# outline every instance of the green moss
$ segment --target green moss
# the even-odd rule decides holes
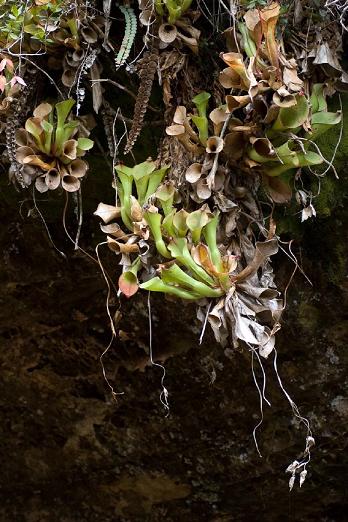
[[[318,309],[314,306],[304,302],[301,302],[299,306],[298,316],[298,320],[301,326],[306,330],[315,331],[318,325],[320,318],[320,313]]]
[[[339,242],[333,247],[332,258],[331,262],[327,268],[327,272],[328,278],[330,282],[336,285],[340,285],[345,280],[347,271],[347,248],[345,239],[341,238]]]
[[[335,179],[329,174],[321,180],[320,190],[320,194],[315,199],[313,203],[315,207],[318,217],[326,217],[330,216],[332,211],[341,201],[343,195],[342,188],[341,184],[339,180]],[[314,194],[317,190],[317,182],[312,182],[312,191]]]
[[[343,121],[343,127],[342,138],[340,140],[341,124],[334,127],[328,132],[319,137],[316,142],[325,158],[329,161],[333,157],[337,143],[340,141],[334,160],[334,165],[337,170],[341,171],[347,162],[348,152],[348,94],[341,94]],[[339,98],[337,95],[331,100],[329,100],[329,110],[333,111],[340,110],[340,103]]]

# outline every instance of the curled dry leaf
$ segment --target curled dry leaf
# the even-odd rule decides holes
[[[294,473],[297,469],[300,464],[299,461],[295,460],[286,468],[285,472],[288,473]]]
[[[80,187],[80,183],[79,179],[74,176],[70,175],[64,175],[62,179],[62,188],[68,192],[74,192],[78,191]]]
[[[223,150],[224,144],[224,140],[218,136],[213,136],[208,138],[206,148],[206,152],[213,154],[217,154],[221,152]]]
[[[238,160],[243,156],[246,139],[244,133],[234,132],[230,132],[225,136],[224,141],[224,154],[232,161]]]
[[[121,215],[121,210],[120,208],[115,206],[102,203],[99,203],[97,209],[93,214],[101,218],[105,224],[109,223],[113,220],[119,218]]]
[[[301,217],[301,222],[303,222],[312,217],[316,217],[316,211],[313,205],[311,204],[310,204],[302,210]]]
[[[299,483],[300,487],[302,486],[306,478],[307,474],[307,470],[305,469],[301,471],[300,475],[300,479]]]
[[[44,193],[48,191],[48,187],[45,180],[45,175],[44,175],[36,178],[35,183],[35,187],[40,193]]]
[[[215,135],[219,135],[222,129],[224,123],[227,119],[229,117],[224,108],[220,107],[213,110],[209,115],[209,117],[213,123],[214,127],[214,133]]]
[[[174,124],[172,125],[167,127],[166,129],[166,133],[170,136],[179,136],[185,134],[185,127],[181,124]]]
[[[231,95],[227,95],[226,97],[227,111],[228,112],[230,113],[237,109],[241,108],[245,106],[249,103],[250,103],[251,99],[250,95],[236,96]]]
[[[47,173],[45,179],[46,184],[49,190],[54,190],[58,188],[61,180],[60,175],[57,169],[50,169]]]
[[[73,86],[76,80],[76,70],[70,67],[64,69],[61,79],[64,86],[69,88]]]
[[[339,76],[342,70],[342,69],[336,55],[332,52],[328,42],[322,42],[316,49],[315,57],[313,63],[317,65],[321,65],[328,72],[329,76]]]
[[[42,103],[38,106],[37,106],[33,112],[33,116],[36,118],[43,119],[45,118],[52,112],[53,108],[51,104],[47,103]]]
[[[168,44],[173,42],[177,37],[178,35],[178,31],[176,26],[172,24],[166,23],[165,24],[161,24],[158,31],[158,35],[161,41]]]
[[[198,54],[198,42],[201,32],[197,29],[187,23],[182,19],[178,19],[176,22],[176,26],[180,28],[183,32],[178,31],[177,36],[181,41],[191,49],[193,53]]]
[[[289,482],[289,490],[292,491],[295,481],[295,474],[294,474],[290,477]]]
[[[297,65],[295,59],[289,61],[290,65],[292,65],[292,68],[286,66],[283,71],[283,81],[286,86],[290,92],[300,92],[303,90],[304,84],[302,80],[298,77],[297,70]]]
[[[134,243],[134,239],[132,237],[126,242],[128,243],[121,243],[117,241],[109,236],[107,236],[107,244],[109,248],[117,254],[126,254],[137,253],[139,252],[139,248],[137,244],[138,243]]]
[[[63,145],[63,157],[72,160],[76,159],[77,153],[78,142],[74,139],[70,139],[70,140],[65,141]]]
[[[269,60],[272,65],[277,69],[279,68],[279,56],[278,45],[276,39],[275,33],[276,27],[278,21],[280,10],[280,6],[277,1],[270,4],[263,8],[260,13],[261,23],[262,32],[265,39],[266,52]]]
[[[187,170],[185,174],[185,179],[190,183],[195,183],[201,178],[202,172],[202,164],[197,163],[193,163]]]
[[[131,205],[130,214],[131,212],[131,217],[134,222],[138,222],[142,221],[143,217],[143,211],[137,199],[132,195],[130,197]]]
[[[279,176],[275,177],[271,177],[263,174],[263,183],[265,188],[272,200],[276,203],[282,204],[287,203],[291,200],[292,194],[292,190],[288,182],[288,181],[282,179]]]
[[[211,195],[211,190],[208,185],[207,181],[208,180],[200,178],[202,179],[199,179],[194,189],[199,199],[204,201],[204,200],[208,199]]]
[[[184,125],[187,119],[187,114],[186,107],[184,106],[178,106],[175,111],[174,115],[173,120],[174,123],[180,125]]]
[[[296,105],[297,102],[295,96],[287,91],[287,89],[283,86],[277,90],[273,95],[273,100],[274,104],[280,107],[290,107]]]
[[[255,246],[255,252],[254,256],[252,260],[245,269],[235,276],[234,280],[237,282],[241,282],[255,274],[259,267],[271,256],[278,252],[278,243],[276,238],[274,238],[263,242],[257,242]]]
[[[111,223],[113,224],[102,225],[101,223],[100,227],[103,232],[107,234],[115,237],[119,239],[124,241],[129,238],[128,237],[127,233],[126,235],[125,233],[117,223]]]
[[[77,178],[84,177],[88,169],[87,163],[84,161],[80,159],[74,159],[68,166],[68,172],[73,176]]]
[[[233,53],[222,53],[221,57],[225,62],[239,78],[239,85],[233,85],[232,87],[236,88],[240,88],[244,90],[249,90],[251,84],[249,76],[246,68],[243,62],[243,56],[239,53]]]
[[[219,74],[219,81],[222,86],[227,89],[237,88],[237,89],[241,88],[240,79],[239,75],[232,69],[230,68],[224,68]]]

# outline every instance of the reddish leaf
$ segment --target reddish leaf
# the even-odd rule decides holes
[[[138,290],[139,286],[137,278],[132,272],[128,271],[129,272],[125,272],[119,277],[118,284],[120,291],[128,298],[134,295]]]

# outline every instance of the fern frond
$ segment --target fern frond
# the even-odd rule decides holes
[[[158,50],[156,49],[149,52],[146,52],[140,63],[138,62],[140,69],[139,73],[140,79],[140,84],[134,110],[133,122],[125,148],[124,153],[125,154],[129,153],[132,149],[142,129],[144,119],[147,109],[158,64]]]
[[[117,68],[123,65],[127,59],[129,55],[136,35],[137,27],[137,19],[135,15],[134,11],[131,7],[127,6],[119,6],[119,7],[125,18],[125,33],[121,45],[120,49],[115,59],[115,63]]]

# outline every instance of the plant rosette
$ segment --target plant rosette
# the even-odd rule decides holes
[[[21,165],[34,167],[39,174],[35,181],[35,187],[40,192],[57,189],[60,185],[66,192],[76,192],[80,187],[80,181],[85,175],[88,169],[88,164],[80,158],[93,147],[93,141],[85,137],[78,137],[80,121],[69,118],[70,112],[76,101],[69,99],[54,105],[47,103],[42,103],[33,111],[33,116],[27,119],[24,129],[17,129],[16,140],[17,145],[16,158]]]

